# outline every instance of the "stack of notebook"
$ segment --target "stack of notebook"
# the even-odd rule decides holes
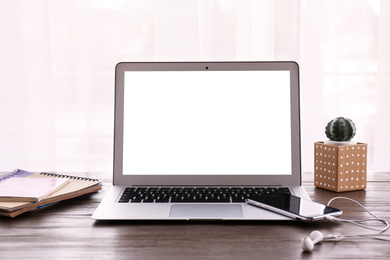
[[[95,179],[49,173],[34,173],[21,170],[19,169],[9,174],[3,175],[0,176],[0,185],[4,186],[0,191],[0,216],[14,217],[28,211],[35,210],[63,200],[69,199],[89,193],[95,192],[101,189],[101,181]],[[38,177],[42,181],[36,181]],[[20,189],[23,185],[25,185],[24,189]]]

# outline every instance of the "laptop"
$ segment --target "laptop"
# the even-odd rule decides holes
[[[117,64],[115,71],[115,111],[113,184],[91,217],[97,220],[283,220],[288,218],[247,204],[245,199],[252,194],[289,193],[306,199],[310,199],[301,183],[300,113],[299,92],[299,67],[296,62],[125,62]]]

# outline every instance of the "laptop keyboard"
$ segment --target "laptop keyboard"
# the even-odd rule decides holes
[[[276,193],[291,194],[289,189],[284,187],[130,187],[125,189],[121,197],[118,202],[123,203],[184,203],[218,202],[233,203],[243,203],[246,199],[251,198],[265,194],[274,194]]]

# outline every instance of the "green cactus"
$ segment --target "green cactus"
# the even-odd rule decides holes
[[[349,141],[355,136],[356,132],[356,127],[353,121],[347,118],[342,117],[338,117],[330,121],[327,125],[325,129],[326,136],[331,140],[334,141]]]

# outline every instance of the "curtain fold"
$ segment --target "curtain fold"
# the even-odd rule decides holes
[[[376,171],[389,171],[390,166],[387,158],[390,158],[390,124],[389,120],[390,116],[390,104],[389,100],[390,96],[390,48],[389,50],[390,42],[390,1],[381,1],[380,6],[379,19],[378,42],[377,63],[378,61],[377,78],[377,89],[375,98],[375,118],[373,121],[375,125],[374,138],[374,157],[373,166]]]

